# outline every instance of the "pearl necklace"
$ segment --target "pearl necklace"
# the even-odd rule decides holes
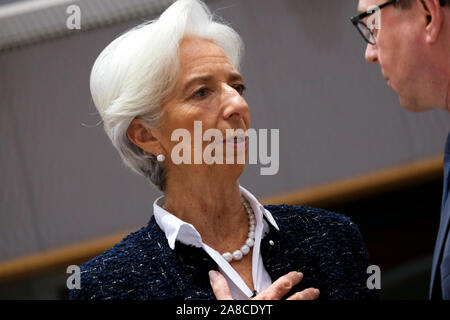
[[[248,237],[244,245],[240,249],[235,251],[231,254],[230,252],[226,252],[222,254],[223,258],[228,262],[230,262],[233,260],[238,261],[242,259],[244,255],[246,255],[250,252],[250,248],[254,246],[256,220],[254,213],[247,201],[243,196],[242,198],[244,206],[248,215],[249,221],[249,230]]]

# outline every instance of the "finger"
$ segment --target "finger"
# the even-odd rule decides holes
[[[287,300],[314,300],[318,298],[320,293],[321,292],[317,289],[313,288],[309,288],[299,292],[298,292],[291,296],[286,299]]]
[[[212,270],[209,273],[210,283],[217,300],[232,300],[232,298],[231,293],[226,280],[222,274],[216,271]]]
[[[290,290],[302,280],[303,274],[299,272],[293,271],[283,276],[278,279],[268,288],[255,297],[253,300],[279,300],[283,298]]]

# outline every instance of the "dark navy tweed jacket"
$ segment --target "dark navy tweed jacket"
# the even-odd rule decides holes
[[[358,228],[350,219],[339,214],[302,206],[264,206],[271,212],[280,229],[278,232],[270,223],[270,231],[263,239],[261,245],[261,253],[266,270],[273,281],[291,271],[301,271],[305,277],[289,294],[311,287],[319,288],[320,292],[319,300],[337,300],[378,299],[379,295],[376,289],[368,290],[366,283],[368,276],[366,272],[369,262],[367,254]],[[70,290],[69,295],[70,299],[140,299],[210,300],[215,298],[209,282],[208,270],[218,270],[218,265],[202,249],[176,242],[175,250],[171,250],[164,233],[152,217],[146,226],[126,237],[112,248],[81,266],[81,289]]]

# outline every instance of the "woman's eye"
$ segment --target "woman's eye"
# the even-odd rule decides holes
[[[193,94],[193,96],[191,97],[198,98],[203,98],[207,96],[209,92],[209,89],[207,88],[202,88],[198,90]]]
[[[244,95],[243,94],[246,89],[245,85],[241,84],[238,85],[233,86],[233,87],[240,95]]]

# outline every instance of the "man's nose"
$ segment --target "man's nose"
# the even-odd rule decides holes
[[[374,63],[378,62],[378,53],[376,45],[368,44],[366,48],[365,54],[365,58],[367,62]]]
[[[229,119],[235,116],[237,119],[242,118],[249,112],[247,103],[241,94],[233,88],[229,86],[225,86],[224,91],[224,118]]]

